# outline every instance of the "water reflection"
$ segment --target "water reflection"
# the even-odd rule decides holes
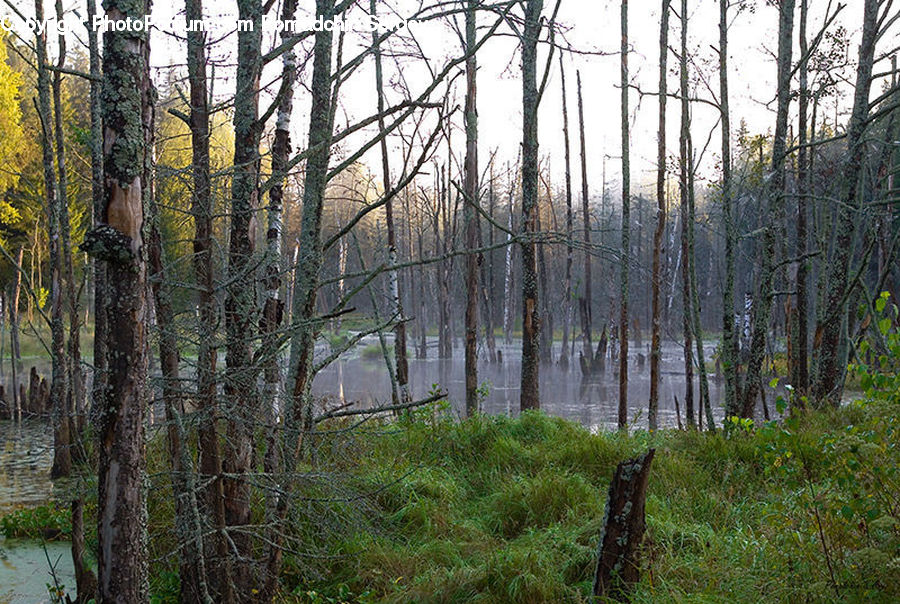
[[[52,430],[47,420],[29,419],[18,423],[0,420],[0,515],[18,507],[35,506],[50,501],[58,487],[49,477],[53,454]],[[0,603],[23,603],[50,602],[46,584],[51,583],[50,562],[55,566],[59,581],[69,589],[74,589],[74,574],[71,561],[70,544],[66,542],[52,542],[45,545],[33,540],[7,540],[0,536]]]
[[[607,362],[607,370],[588,383],[583,380],[576,361],[567,371],[549,363],[540,366],[541,407],[546,413],[567,418],[593,429],[614,429],[617,423],[618,377],[612,362]],[[333,398],[339,393],[340,401],[358,401],[360,406],[378,405],[390,401],[391,385],[376,337],[364,339],[354,352],[347,355],[318,374],[313,386],[316,395]],[[487,363],[485,351],[479,351],[479,380],[487,393],[482,406],[485,413],[514,415],[518,413],[521,357],[519,341],[507,345],[498,340],[497,347],[502,353],[503,363]],[[436,386],[447,390],[458,414],[462,412],[465,390],[463,348],[458,344],[451,359],[436,359],[436,341],[429,340],[429,359],[409,358],[410,388],[414,397],[425,397]],[[676,394],[681,402],[682,419],[685,413],[684,404],[685,382],[683,370],[684,360],[681,343],[667,342],[662,344],[659,422],[661,427],[677,426],[674,398]],[[649,343],[638,345],[632,341],[629,362],[629,420],[635,427],[646,427],[650,385],[649,362],[639,366],[637,354],[649,357]],[[725,386],[710,373],[710,396],[715,417],[720,422],[722,414],[720,402]],[[705,348],[708,367],[714,351],[714,345],[708,343]],[[699,401],[699,387],[695,378],[694,389],[695,408]],[[557,343],[553,358],[558,358],[560,348]],[[323,347],[317,354],[324,355],[329,351]]]

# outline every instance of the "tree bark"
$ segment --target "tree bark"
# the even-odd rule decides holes
[[[526,0],[524,28],[522,41],[523,108],[522,177],[522,229],[525,241],[521,244],[522,264],[523,335],[520,398],[520,410],[540,409],[539,386],[539,357],[541,320],[539,307],[535,236],[538,207],[538,107],[539,100],[536,79],[537,61],[537,47],[541,26],[540,18],[544,0]]]
[[[846,347],[841,345],[841,336],[845,331],[848,291],[853,285],[848,280],[850,264],[853,253],[854,220],[860,204],[858,193],[865,152],[864,134],[869,110],[869,100],[875,47],[879,32],[878,8],[881,3],[877,0],[865,0],[863,11],[863,25],[857,70],[853,107],[847,129],[847,155],[842,167],[840,195],[837,210],[834,256],[826,268],[826,290],[823,298],[824,304],[817,321],[813,352],[814,377],[811,390],[814,404],[821,405],[828,403],[838,406],[842,394],[845,374]]]
[[[21,360],[19,334],[19,306],[21,287],[21,269],[24,251],[24,247],[20,246],[17,256],[13,289],[9,306],[10,338],[11,372],[13,396],[13,419],[18,422],[22,420],[22,412],[25,402],[19,394],[19,381],[23,371]]]
[[[808,47],[807,34],[808,4],[807,0],[801,0],[799,30],[801,62],[799,66],[799,94],[798,98],[799,114],[798,118],[799,146],[797,164],[797,193],[796,256],[799,260],[796,267],[794,312],[791,323],[792,338],[791,383],[794,388],[793,404],[802,406],[809,389],[808,342],[808,298],[807,287],[809,262],[804,257],[807,250],[808,233],[807,222],[808,212],[809,176],[807,154],[807,116],[809,99],[808,80]]]
[[[397,388],[395,404],[404,404],[410,401],[408,370],[406,324],[403,314],[399,280],[400,276],[399,271],[389,271],[388,276],[391,305],[389,314],[395,318],[396,322],[394,329],[394,359]],[[384,89],[380,40],[381,33],[376,31],[372,34],[375,63],[377,110],[379,114],[379,129],[385,130],[384,109]],[[388,244],[388,264],[392,266],[397,263],[397,255],[396,232],[393,211],[393,196],[389,196],[384,205]],[[382,166],[383,189],[386,195],[391,188],[391,178],[387,145],[387,136],[380,139]],[[370,13],[376,15],[376,0],[370,0]]]
[[[467,417],[479,412],[477,354],[477,336],[478,318],[477,314],[479,285],[478,280],[478,266],[481,262],[481,257],[473,252],[478,246],[479,232],[479,217],[476,209],[480,206],[478,178],[478,156],[477,63],[474,49],[476,42],[476,0],[467,0],[465,8],[466,92],[465,107],[466,150],[464,172],[464,185],[466,200],[464,215],[466,226],[466,247],[467,251],[465,264],[466,276],[465,341],[465,400]]]
[[[259,199],[259,147],[262,125],[259,121],[259,82],[262,68],[261,53],[261,30],[262,0],[238,0],[239,18],[253,23],[255,27],[239,29],[234,118],[234,172],[231,195],[231,217],[228,260],[228,280],[224,310],[226,333],[226,367],[224,387],[227,434],[222,462],[225,517],[230,539],[234,545],[232,549],[231,574],[237,601],[248,601],[253,597],[252,542],[246,526],[250,524],[250,486],[247,475],[251,470],[254,428],[258,407],[256,376],[251,349],[256,328],[257,306],[253,257],[255,253],[256,231],[256,215]]]
[[[563,322],[562,347],[559,364],[563,370],[567,370],[569,366],[569,332],[572,325],[573,312],[572,305],[572,279],[574,223],[572,203],[571,176],[571,164],[569,134],[569,127],[565,78],[564,58],[561,52],[559,60],[560,64],[564,148],[565,170],[566,233],[566,248],[565,271],[563,290]]]
[[[147,601],[145,430],[147,355],[146,329],[147,325],[146,272],[142,242],[144,189],[146,185],[145,160],[150,123],[152,90],[149,72],[149,37],[147,32],[112,28],[104,34],[102,97],[102,114],[104,125],[104,201],[103,224],[86,236],[83,247],[96,257],[105,259],[110,293],[107,303],[109,324],[107,354],[108,379],[105,395],[95,403],[99,408],[95,416],[99,462],[98,526],[98,602],[138,603]],[[106,16],[113,22],[140,19],[149,8],[146,2],[106,1]]]
[[[52,117],[49,69],[47,63],[46,34],[42,32],[36,36],[37,84],[39,117],[41,129],[43,171],[48,220],[49,241],[51,329],[51,388],[50,401],[52,413],[54,436],[54,457],[51,472],[52,479],[67,476],[71,473],[71,450],[70,417],[67,394],[65,339],[63,322],[62,259],[60,224],[60,208],[54,164],[51,125],[46,122]],[[35,14],[38,22],[44,22],[43,0],[35,0]]]
[[[725,280],[723,292],[723,349],[721,354],[722,366],[725,378],[725,399],[724,403],[726,416],[736,416],[741,411],[738,402],[737,339],[735,333],[734,300],[736,231],[734,222],[731,177],[730,117],[728,91],[728,8],[730,0],[720,0],[719,41],[719,74],[720,96],[719,102],[721,127],[722,194],[723,217],[725,232]]]
[[[628,383],[628,306],[629,284],[630,236],[630,170],[629,147],[630,143],[629,126],[628,91],[629,78],[628,65],[628,0],[621,0],[621,130],[622,174],[622,224],[620,270],[620,310],[619,333],[619,382],[618,427],[621,431],[627,427]]]
[[[764,230],[761,250],[758,294],[753,304],[752,329],[749,357],[742,398],[742,416],[751,419],[760,384],[763,358],[765,354],[766,338],[771,312],[776,267],[777,229],[781,226],[784,215],[784,187],[785,183],[784,164],[786,145],[788,112],[791,92],[790,88],[792,52],[792,37],[795,0],[783,0],[779,6],[779,33],[777,63],[777,98],[776,121],[772,152],[772,174],[769,181],[767,225]]]
[[[660,297],[662,248],[666,222],[666,111],[667,89],[668,23],[671,0],[662,0],[660,24],[659,51],[659,97],[657,167],[657,204],[656,227],[654,232],[653,247],[651,294],[652,313],[651,322],[650,376],[650,394],[648,420],[650,430],[656,430],[658,426],[658,414],[660,379],[661,341],[661,312]]]
[[[285,457],[283,464],[285,473],[270,530],[265,573],[259,599],[270,602],[277,589],[283,554],[281,540],[284,532],[280,526],[288,512],[294,486],[292,474],[301,450],[313,428],[313,411],[311,387],[315,338],[314,320],[319,278],[323,253],[321,237],[321,224],[332,140],[333,114],[331,110],[332,92],[331,78],[333,31],[317,31],[314,36],[310,120],[307,148],[312,150],[308,156],[304,181],[302,213],[291,319],[291,342],[289,384],[292,390],[286,400],[285,418],[282,443]],[[316,14],[327,20],[333,14],[334,0],[316,0]]]
[[[591,338],[592,324],[592,296],[591,281],[592,277],[591,260],[591,229],[586,151],[586,140],[581,80],[580,71],[575,73],[577,79],[581,169],[582,191],[582,219],[585,249],[584,256],[584,289],[581,304],[581,310],[583,355],[589,367],[593,366],[593,350]]]
[[[628,594],[639,579],[639,550],[645,530],[645,501],[650,469],[656,449],[650,449],[646,454],[620,463],[617,467],[609,487],[603,528],[598,549],[598,559],[592,592],[595,597],[608,597],[620,601],[628,601]]]

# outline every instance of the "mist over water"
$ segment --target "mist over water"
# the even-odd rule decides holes
[[[576,343],[575,359],[570,358],[569,369],[565,371],[554,362],[540,365],[541,408],[545,413],[575,421],[591,429],[616,429],[618,401],[618,376],[616,364],[607,359],[606,371],[589,382],[583,382],[578,360],[580,343]],[[354,401],[360,408],[389,404],[391,399],[391,384],[377,337],[363,339],[353,353],[344,356],[319,373],[313,384],[314,393],[325,398],[329,407]],[[499,337],[496,349],[502,353],[502,363],[489,363],[486,350],[479,348],[478,380],[485,395],[482,404],[483,413],[518,416],[521,361],[521,342],[515,339],[508,345]],[[437,387],[447,391],[455,413],[461,417],[464,411],[465,387],[463,345],[456,340],[452,359],[437,359],[437,339],[428,339],[428,359],[417,359],[411,345],[409,363],[410,388],[413,398],[424,398]],[[661,382],[659,408],[659,427],[677,427],[674,396],[680,400],[682,423],[685,416],[684,397],[685,391],[684,358],[681,342],[664,342],[661,347]],[[631,341],[629,357],[628,418],[634,428],[646,428],[650,388],[649,341],[638,343]],[[721,401],[724,394],[724,382],[714,377],[712,357],[716,346],[707,343],[704,348],[709,372],[710,398],[716,420],[720,422],[723,415]],[[695,410],[699,404],[699,386],[695,369],[694,397]],[[559,358],[560,346],[557,342],[552,353],[555,360]],[[323,355],[328,353],[327,346],[317,352]],[[638,360],[639,353],[646,358],[642,365]]]

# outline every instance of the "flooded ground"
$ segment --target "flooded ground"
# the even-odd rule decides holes
[[[0,515],[17,507],[37,505],[51,500],[60,487],[48,478],[52,461],[52,432],[48,421],[33,419],[20,423],[0,422]],[[582,382],[577,352],[567,371],[554,364],[542,364],[540,368],[541,406],[546,413],[567,418],[593,430],[616,429],[619,377],[611,360],[607,362],[607,371],[589,383]],[[7,540],[0,537],[0,604],[49,601],[47,586],[53,582],[50,572],[51,562],[55,566],[59,582],[71,588],[75,585],[68,542],[45,544],[35,541]],[[377,337],[366,338],[353,350],[318,374],[313,385],[316,394],[328,400],[330,406],[353,402],[361,408],[390,403],[391,385]],[[497,344],[503,363],[488,363],[486,351],[479,350],[479,381],[483,395],[482,410],[490,414],[517,415],[519,407],[520,341],[505,344],[500,339]],[[456,414],[461,415],[464,402],[464,367],[462,343],[456,340],[453,359],[436,359],[437,341],[429,340],[429,358],[409,360],[410,387],[415,398],[427,397],[436,387],[448,391]],[[683,419],[685,385],[682,348],[676,341],[662,344],[660,407],[661,427],[677,426],[674,397],[679,397]],[[638,355],[649,358],[649,342],[631,342],[629,361],[629,420],[635,428],[646,428],[649,394],[649,361],[641,362]],[[723,385],[711,372],[709,379],[712,405],[717,421],[721,422]],[[331,352],[328,343],[317,347],[317,357],[322,358]],[[705,346],[708,367],[712,368],[713,344]],[[699,401],[698,386],[695,382],[694,401]],[[558,342],[553,358],[560,356]],[[160,411],[153,414],[158,418],[163,417]],[[771,407],[772,393],[767,389]]]
[[[618,399],[618,375],[611,362],[607,361],[607,370],[590,383],[582,383],[576,350],[574,361],[566,371],[555,364],[542,364],[540,368],[541,406],[546,413],[567,418],[594,430],[616,428]],[[332,404],[356,402],[362,407],[390,403],[391,384],[376,336],[362,342],[353,353],[334,363],[317,375],[313,386],[316,394],[334,399]],[[496,342],[504,362],[493,364],[486,361],[486,351],[479,350],[479,379],[484,395],[482,410],[490,414],[518,415],[521,350],[518,340],[506,345],[501,341]],[[410,387],[415,398],[425,397],[436,387],[447,390],[458,414],[462,411],[465,385],[462,343],[457,340],[452,359],[436,359],[436,341],[429,341],[429,359],[409,359]],[[684,360],[681,343],[667,342],[662,344],[660,406],[660,427],[677,426],[674,397],[679,397],[683,422],[685,389]],[[646,427],[650,385],[649,360],[641,363],[637,355],[649,359],[649,342],[631,342],[629,359],[628,416],[633,427]],[[709,374],[711,404],[717,421],[722,419],[721,397],[724,393],[724,383]],[[712,368],[713,344],[706,344],[707,367]],[[695,375],[694,393],[695,405],[699,400],[699,388]],[[557,342],[554,358],[560,356]]]
[[[0,515],[18,507],[35,506],[49,501],[53,496],[56,485],[49,477],[52,460],[52,433],[49,422],[41,420],[27,420],[17,424],[7,421],[0,421]],[[44,542],[29,540],[8,540],[0,535],[0,604],[32,604],[49,601],[48,584],[52,585],[54,580],[50,572],[51,564],[55,567],[58,582],[71,589],[75,587],[69,542]]]

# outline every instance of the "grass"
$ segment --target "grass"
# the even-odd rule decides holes
[[[533,411],[516,418],[481,415],[458,424],[433,407],[397,419],[368,422],[347,432],[349,422],[336,421],[320,426],[315,464],[299,468],[296,505],[291,511],[280,601],[309,604],[340,603],[588,602],[608,483],[617,463],[655,446],[657,450],[651,471],[646,509],[647,531],[642,549],[642,576],[632,602],[900,602],[900,377],[864,376],[865,400],[838,409],[799,413],[780,424],[735,425],[727,432],[676,431],[592,434],[579,425]],[[177,545],[173,529],[173,499],[166,467],[165,439],[161,430],[148,441],[149,509],[151,588],[156,602],[177,601]],[[48,526],[65,526],[64,510],[49,522],[46,509],[30,515],[24,511],[0,520],[0,528],[27,536]],[[255,498],[253,523],[262,521],[263,500]],[[96,547],[96,535],[87,535],[89,547]]]
[[[828,454],[827,448],[853,431],[868,433],[866,443],[898,464],[900,455],[891,439],[898,424],[897,408],[854,408],[800,417],[787,427],[768,426],[750,433],[737,427],[730,435],[667,431],[652,435],[591,434],[576,424],[530,412],[520,418],[478,417],[462,423],[409,421],[357,442],[352,473],[358,489],[374,493],[367,501],[378,513],[372,525],[347,531],[332,544],[332,553],[341,555],[302,573],[297,559],[288,558],[287,586],[302,602],[587,602],[609,480],[617,462],[653,446],[658,447],[649,486],[643,578],[634,596],[634,602],[682,602],[833,601],[888,602],[900,599],[900,525],[896,497],[864,477],[882,461]],[[882,498],[884,505],[847,510],[849,500]],[[820,522],[830,552],[826,556],[818,533]],[[898,485],[896,468],[883,485]],[[402,477],[382,489],[387,475]],[[846,466],[847,459],[858,462],[856,471]],[[832,564],[835,580],[826,570]]]

